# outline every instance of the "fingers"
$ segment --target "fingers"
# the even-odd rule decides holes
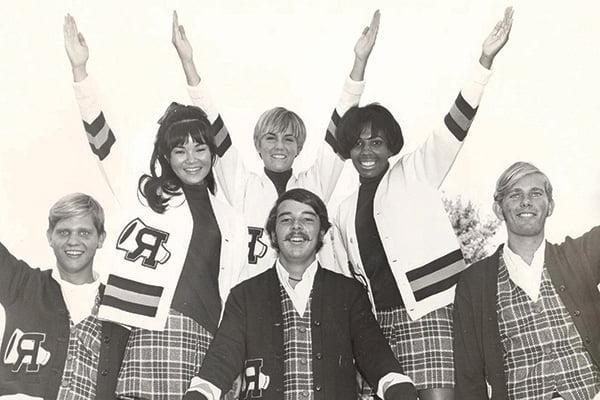
[[[80,43],[83,47],[87,47],[87,44],[83,35],[80,31],[78,34],[78,39]]]
[[[376,35],[378,31],[380,23],[380,10],[376,10],[372,18],[372,19],[369,29]]]

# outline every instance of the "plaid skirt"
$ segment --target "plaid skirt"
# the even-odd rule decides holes
[[[213,336],[203,327],[194,320],[171,308],[168,317],[165,329],[161,331],[153,331],[136,328],[132,329],[126,349],[117,384],[116,394],[119,399],[156,399],[167,400],[174,399],[181,400],[186,391],[189,387],[192,377],[198,374],[205,355]]]
[[[411,378],[417,390],[432,388],[454,388],[453,342],[452,329],[452,304],[432,312],[415,321],[411,320],[404,307],[395,308],[388,311],[378,312],[377,318],[383,333],[389,343],[391,348],[402,367],[405,374]],[[359,398],[368,398],[373,395],[373,392],[362,378],[359,384]]]

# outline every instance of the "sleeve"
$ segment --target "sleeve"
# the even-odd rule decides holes
[[[453,345],[455,376],[455,395],[457,399],[474,400],[487,399],[487,388],[484,368],[484,364],[482,359],[483,355],[474,350],[474,346],[477,346],[478,341],[475,334],[473,310],[465,282],[461,279],[458,284],[456,290],[453,311]]]
[[[210,345],[201,367],[198,383],[210,383],[210,385],[201,385],[208,389],[212,385],[225,393],[229,390],[237,376],[242,372],[246,351],[245,343],[246,331],[245,299],[242,290],[239,286],[232,290],[227,300],[222,320],[213,340]]]
[[[325,136],[325,142],[321,145],[314,163],[307,171],[302,172],[299,176],[302,186],[308,189],[317,190],[322,194],[322,199],[326,204],[331,197],[344,166],[344,160],[340,153],[339,146],[336,134],[340,119],[352,106],[357,106],[364,89],[365,81],[355,81],[348,77],[345,81],[340,97],[331,117]]]
[[[342,233],[342,222],[341,213],[342,205],[340,205],[334,218],[330,231],[334,256],[336,265],[334,271],[342,274],[348,277],[353,277],[350,266],[349,267],[350,259],[348,253],[347,244]]]
[[[584,234],[581,238],[574,240],[578,241],[582,251],[585,254],[589,261],[591,266],[596,268],[596,271],[600,277],[600,226],[596,226],[588,232]]]
[[[97,93],[95,85],[90,77],[88,77],[82,81],[73,83],[75,95],[79,108],[86,136],[92,153],[96,159],[100,171],[105,181],[115,196],[119,190],[113,177],[121,176],[126,169],[121,164],[121,157],[117,155],[113,146],[116,141],[115,135],[107,122],[98,102]]]
[[[0,244],[0,303],[5,306],[6,306],[14,302],[19,296],[31,274],[32,270],[27,263],[14,257],[1,242]],[[0,336],[0,342],[2,339]]]
[[[371,310],[371,305],[364,289],[356,282],[352,282],[355,294],[350,311],[350,328],[354,357],[358,365],[358,368],[372,386],[384,383],[389,384],[386,377],[395,383],[412,382],[403,372],[380,328]],[[383,398],[384,387],[377,386],[377,394]]]
[[[407,175],[417,180],[424,181],[437,188],[441,185],[453,164],[463,144],[477,111],[485,87],[491,75],[491,71],[485,68],[478,63],[470,79],[462,89],[444,119],[442,124],[435,130],[417,150],[403,157],[394,165],[391,174],[401,169]]]
[[[213,101],[205,84],[201,81],[197,86],[188,86],[188,93],[193,104],[204,111],[212,125],[217,149],[217,160],[213,168],[216,179],[227,201],[234,207],[241,206],[241,195],[245,186],[245,180],[249,173],[244,164],[237,150],[232,144],[231,138],[226,126]]]

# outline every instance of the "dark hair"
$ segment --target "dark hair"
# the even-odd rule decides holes
[[[266,224],[266,229],[271,241],[271,245],[275,250],[279,251],[279,247],[277,241],[275,231],[278,207],[284,200],[293,200],[310,206],[318,216],[320,221],[320,230],[324,235],[331,226],[331,224],[328,219],[328,214],[326,206],[319,196],[305,189],[297,188],[284,192],[276,201],[269,214]],[[316,251],[319,251],[323,245],[323,240],[319,235]]]
[[[216,148],[212,127],[204,111],[197,107],[183,105],[173,102],[167,109],[165,113],[158,121],[159,125],[153,151],[150,162],[150,175],[145,174],[140,177],[138,184],[138,191],[147,201],[150,208],[159,214],[164,212],[170,199],[183,193],[181,180],[176,176],[169,163],[170,154],[173,148],[184,145],[190,136],[194,142],[208,145],[212,158],[213,164],[216,156]],[[205,179],[208,188],[213,195],[216,187],[212,169]],[[157,164],[160,168],[157,173]]]
[[[338,124],[336,136],[339,144],[341,156],[346,159],[350,158],[350,151],[355,145],[364,129],[370,128],[373,135],[380,135],[385,139],[388,146],[393,155],[398,154],[403,146],[404,142],[400,126],[389,110],[377,103],[373,103],[363,107],[353,106],[345,113]]]

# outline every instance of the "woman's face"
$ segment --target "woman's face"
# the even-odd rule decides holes
[[[196,185],[202,183],[211,170],[212,166],[212,155],[209,149],[208,145],[200,143],[194,141],[190,135],[183,145],[175,147],[171,150],[169,158],[169,163],[176,176],[186,185]]]
[[[350,151],[350,155],[355,168],[362,178],[372,178],[380,175],[388,168],[388,160],[392,154],[384,137],[378,135],[374,136],[370,128],[366,128],[361,132],[360,136],[354,146]]]

